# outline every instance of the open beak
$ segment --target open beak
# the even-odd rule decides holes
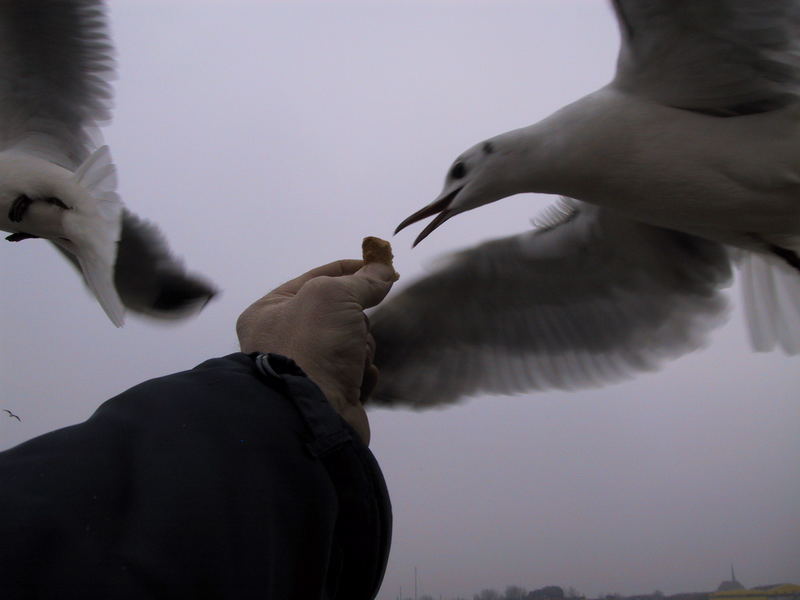
[[[432,215],[437,215],[423,230],[415,240],[412,247],[416,246],[434,230],[456,213],[448,209],[453,200],[462,188],[460,187],[446,194],[441,196],[425,207],[411,215],[399,224],[394,233],[396,234],[408,226]]]

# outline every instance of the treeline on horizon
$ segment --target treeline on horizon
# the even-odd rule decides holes
[[[548,586],[528,591],[524,586],[508,585],[503,593],[493,589],[485,589],[471,597],[458,596],[454,597],[434,596],[427,594],[417,596],[416,600],[623,600],[707,600],[709,593],[685,593],[668,596],[657,590],[650,594],[626,596],[617,593],[601,595],[595,598],[588,599],[573,587],[568,587],[566,591],[559,586]],[[413,597],[404,597],[397,600],[415,600]]]

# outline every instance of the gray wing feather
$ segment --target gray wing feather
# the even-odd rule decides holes
[[[555,388],[568,389],[600,385],[625,379],[637,372],[656,369],[665,361],[702,346],[709,331],[725,319],[728,304],[718,289],[729,282],[731,275],[728,253],[721,245],[688,235],[627,220],[602,209],[573,200],[574,213],[559,225],[484,243],[454,255],[445,265],[391,297],[369,316],[377,347],[375,362],[381,373],[371,404],[423,408],[445,405],[478,393],[514,393]]]
[[[113,76],[113,50],[108,36],[103,4],[95,0],[2,0],[0,4],[0,145],[6,147],[21,143],[61,165],[74,170],[90,152],[91,129],[110,118],[111,91],[110,80]]]
[[[613,0],[622,38],[614,84],[618,88],[672,106],[722,116],[732,116],[769,111],[796,102],[800,85],[800,3],[792,0]]]

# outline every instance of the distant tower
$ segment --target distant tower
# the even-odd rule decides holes
[[[718,586],[717,591],[729,591],[745,589],[743,585],[736,579],[733,565],[731,562],[731,579],[727,581],[724,581]]]

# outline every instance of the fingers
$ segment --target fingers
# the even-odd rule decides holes
[[[346,285],[356,301],[364,308],[369,308],[381,302],[391,289],[395,279],[394,269],[390,266],[378,263],[369,263],[351,275],[341,278],[340,283]]]
[[[279,286],[270,292],[270,295],[274,294],[285,295],[295,295],[303,285],[308,281],[316,277],[323,276],[337,277],[352,274],[358,271],[364,264],[362,260],[348,259],[341,259],[313,269]]]

